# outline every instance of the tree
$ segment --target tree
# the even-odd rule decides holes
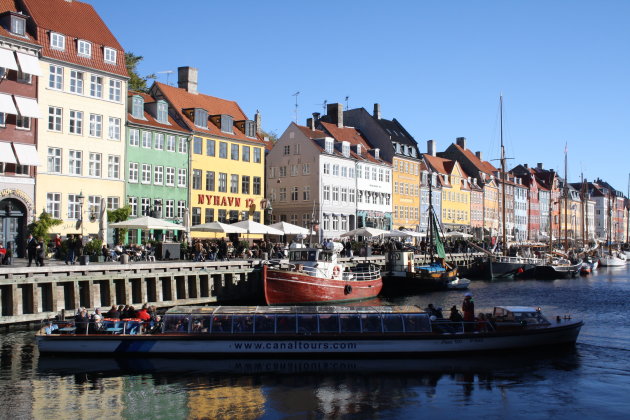
[[[108,222],[114,223],[124,221],[128,219],[131,214],[131,206],[125,206],[115,210],[107,210]],[[121,242],[126,238],[127,229],[123,229],[117,228],[117,238],[116,243]]]
[[[272,130],[272,131],[267,132],[263,130],[261,130],[261,135],[263,138],[266,137],[273,143],[274,143],[278,140],[278,136],[277,132]]]
[[[40,215],[38,220],[30,224],[28,227],[29,232],[36,238],[46,239],[49,231],[51,227],[63,224],[62,220],[54,219],[44,210]]]
[[[130,52],[126,52],[125,55],[126,66],[130,77],[129,84],[129,89],[142,92],[147,92],[148,88],[147,83],[149,79],[156,79],[156,74],[150,74],[143,77],[137,73],[137,67],[139,63],[143,60],[143,56],[138,56]]]

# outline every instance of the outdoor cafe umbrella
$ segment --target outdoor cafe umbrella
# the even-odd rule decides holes
[[[362,228],[358,228],[345,233],[340,236],[343,237],[352,237],[356,236],[371,237],[380,236],[389,232],[387,231],[375,228],[364,227]]]
[[[109,226],[113,228],[125,229],[158,230],[177,230],[175,231],[185,230],[184,226],[176,224],[160,219],[146,216],[136,218],[110,224]]]
[[[277,229],[281,231],[286,235],[310,235],[311,233],[308,229],[302,227],[282,221],[277,223],[270,225],[270,227]]]
[[[202,224],[192,226],[190,230],[197,232],[204,232],[227,233],[247,233],[246,229],[230,224],[225,224],[218,221]]]
[[[409,232],[400,230],[391,230],[383,234],[384,237],[396,237],[400,238],[403,237],[407,237],[412,236]]]
[[[280,230],[255,222],[251,220],[246,220],[232,224],[232,226],[236,226],[245,229],[247,234],[265,234],[281,236],[285,234]]]
[[[459,238],[466,239],[471,238],[474,236],[473,235],[461,232],[451,231],[452,232],[448,232],[444,233],[443,237],[446,238]]]

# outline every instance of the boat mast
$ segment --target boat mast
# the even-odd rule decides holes
[[[627,212],[627,224],[626,222],[627,228],[626,243],[630,243],[630,207],[628,207]],[[628,190],[627,199],[630,200],[630,174],[629,172],[628,185]]]
[[[506,187],[505,185],[506,181],[505,156],[505,152],[503,140],[503,99],[501,93],[500,100],[500,130],[501,152],[501,160],[500,158],[501,166],[502,192],[502,231],[503,253],[504,256],[507,256],[506,228]]]
[[[565,251],[568,251],[569,248],[568,243],[568,190],[567,167],[567,146],[565,143],[565,166],[564,189],[564,207],[565,215],[564,213],[565,221],[564,231],[565,235]]]
[[[581,200],[581,235],[583,243],[583,247],[586,248],[585,229],[585,185],[584,180],[583,173],[581,173],[581,192],[580,196]]]
[[[429,197],[428,218],[429,240],[429,245],[428,250],[429,248],[430,260],[432,264],[434,261],[434,248],[433,225],[433,216],[432,193],[432,173],[429,168],[429,175],[428,179],[429,187]]]

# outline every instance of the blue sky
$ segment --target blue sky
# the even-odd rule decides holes
[[[630,63],[628,46],[630,42],[630,1],[621,0],[435,1],[241,1],[237,2],[141,0],[130,1],[90,0],[126,50],[145,57],[139,69],[141,74],[174,70],[168,81],[176,84],[176,67],[187,65],[199,68],[199,91],[238,102],[251,119],[258,108],[262,113],[264,130],[282,133],[294,117],[295,92],[300,90],[298,114],[300,124],[313,112],[322,112],[322,101],[344,103],[348,95],[350,108],[362,106],[371,111],[375,101],[381,104],[383,118],[397,118],[417,140],[423,153],[428,139],[436,139],[438,150],[443,150],[459,136],[467,137],[469,149],[482,151],[485,160],[499,157],[499,94],[504,94],[504,138],[510,165],[543,162],[546,167],[564,171],[564,144],[569,143],[569,180],[578,182],[581,171],[587,179],[603,178],[622,191],[627,192],[630,154]],[[159,74],[159,81],[167,82],[167,74]]]

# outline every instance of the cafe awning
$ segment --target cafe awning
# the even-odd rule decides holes
[[[28,55],[20,52],[16,52],[21,71],[24,73],[29,74],[36,76],[41,76],[41,71],[38,58],[32,55]]]
[[[13,143],[14,148],[17,156],[18,161],[20,165],[39,166],[40,162],[37,149],[34,145],[27,144]]]
[[[39,106],[36,100],[32,98],[21,97],[19,96],[14,96],[18,108],[19,114],[24,117],[39,118],[41,117]]]
[[[0,142],[0,162],[15,164],[17,163],[13,150],[11,146],[11,143],[5,142]]]

